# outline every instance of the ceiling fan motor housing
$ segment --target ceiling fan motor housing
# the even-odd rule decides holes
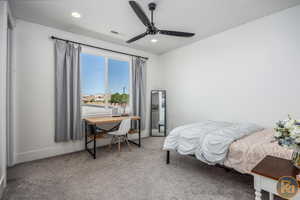
[[[154,35],[158,33],[159,32],[157,28],[153,26],[152,26],[148,28],[147,33],[151,35]]]
[[[156,4],[152,2],[153,3],[149,3],[148,6],[150,11],[154,11],[156,7]]]

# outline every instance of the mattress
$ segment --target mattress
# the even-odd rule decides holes
[[[292,153],[294,151],[280,146],[274,139],[274,130],[270,129],[265,129],[265,130],[257,132],[240,139],[234,142],[230,145],[229,150],[227,157],[224,162],[225,166],[236,170],[241,173],[251,174],[251,170],[267,155],[269,155],[287,159],[291,159]]]
[[[224,152],[224,159],[222,156],[222,162],[209,162],[205,159],[201,159],[197,154],[202,153],[204,148],[201,142],[206,135],[202,133],[208,133],[215,132],[215,130],[222,130],[222,135],[226,137],[228,134],[228,137],[232,136],[233,132],[223,130],[231,130],[232,124],[227,122],[202,121],[198,123],[181,126],[172,130],[165,140],[163,150],[174,150],[183,155],[194,155],[201,161],[212,165],[217,163],[236,170],[241,173],[250,174],[252,169],[267,155],[290,159],[293,151],[278,145],[274,138],[274,129],[251,129],[247,126],[240,125],[240,127],[246,127],[245,131],[239,128],[237,132],[245,132],[247,129],[249,134],[246,134],[242,137],[236,137],[240,139],[232,140],[229,144],[227,140],[217,140],[214,135],[206,138],[207,142],[214,144],[212,147],[216,146],[215,149],[206,149],[205,153],[214,155],[217,150],[218,153],[218,146],[223,147],[225,142],[227,144],[226,148],[221,148]]]

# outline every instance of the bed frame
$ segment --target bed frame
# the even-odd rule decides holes
[[[228,167],[218,164],[214,165],[216,166],[223,169],[227,172],[233,171],[233,169],[232,168],[228,168]],[[166,153],[166,164],[170,164],[170,150],[167,150]],[[187,155],[193,158],[196,158],[195,155]]]
[[[170,162],[170,151],[168,149],[166,152],[166,164],[169,164]]]

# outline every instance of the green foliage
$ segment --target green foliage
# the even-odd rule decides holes
[[[110,103],[114,103],[123,104],[128,103],[129,99],[129,95],[127,94],[123,94],[115,93],[111,95]]]

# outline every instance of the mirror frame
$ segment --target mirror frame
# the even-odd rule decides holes
[[[162,90],[158,89],[156,90],[151,90],[150,97],[150,124],[149,129],[150,129],[149,133],[150,137],[166,137],[167,135],[167,95],[166,90]],[[154,93],[155,92],[160,92],[164,93],[165,99],[165,105],[164,120],[165,124],[164,122],[164,135],[153,135],[152,132],[152,93]]]

